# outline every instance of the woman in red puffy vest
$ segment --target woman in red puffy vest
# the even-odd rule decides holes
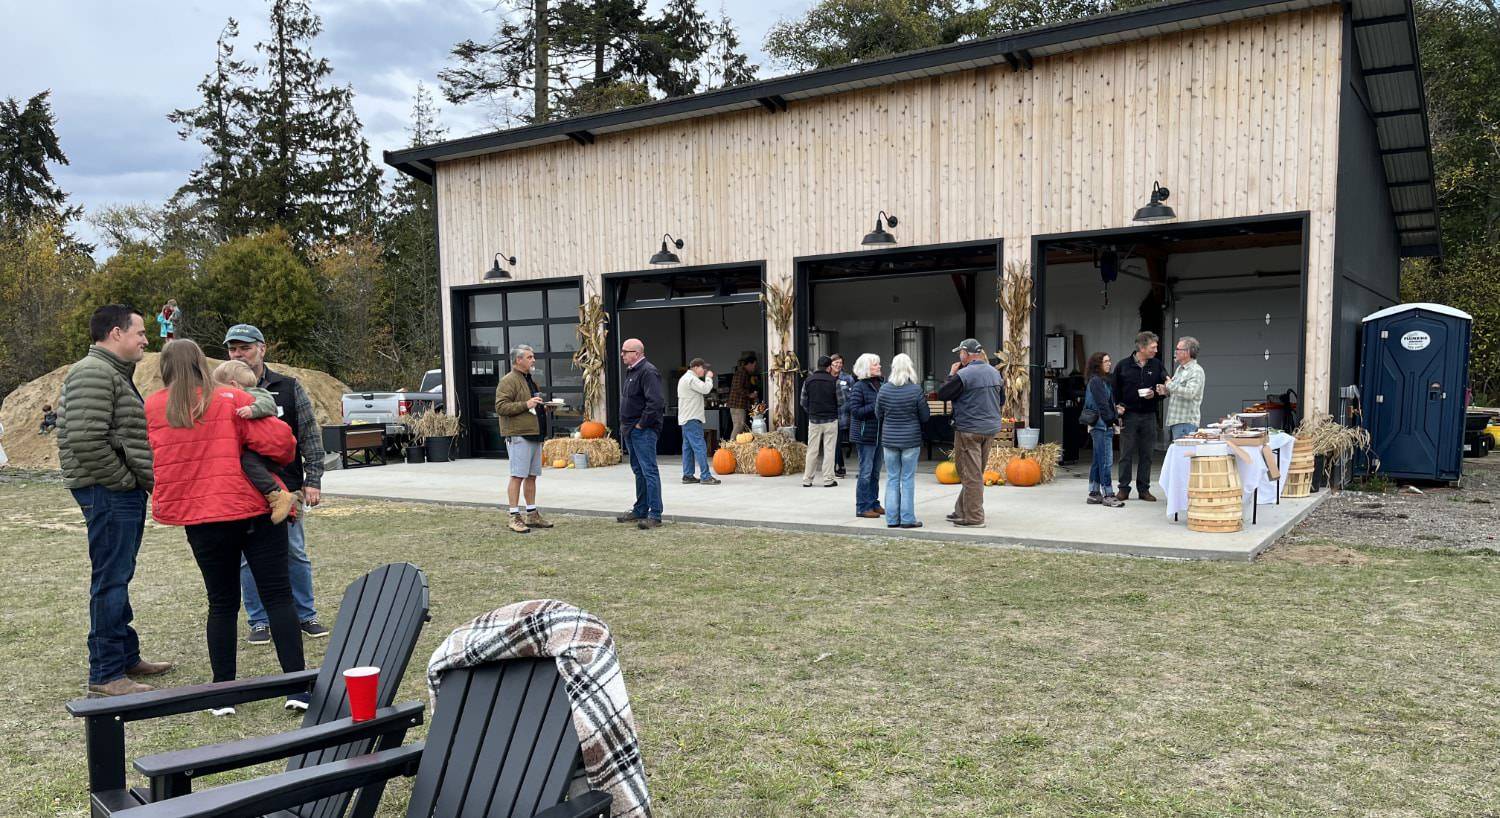
[[[278,418],[244,419],[234,410],[253,403],[253,397],[235,388],[211,384],[207,360],[195,341],[180,339],[169,342],[159,358],[164,387],[146,399],[145,410],[154,463],[153,518],[162,525],[182,525],[206,586],[209,608],[206,631],[209,656],[215,683],[236,678],[236,620],[241,605],[239,571],[242,556],[249,566],[267,609],[278,659],[284,673],[304,669],[303,648],[290,588],[288,539],[285,524],[271,524],[267,503],[242,472],[240,454],[246,447],[280,464],[289,463],[297,449],[293,431]],[[306,693],[288,699],[287,708],[306,709]],[[232,707],[214,711],[219,716],[233,713]]]

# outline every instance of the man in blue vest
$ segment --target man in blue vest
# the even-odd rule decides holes
[[[1003,386],[999,372],[990,364],[978,340],[972,338],[963,340],[953,351],[958,354],[958,361],[951,366],[949,378],[938,390],[939,399],[953,402],[954,458],[962,488],[953,513],[946,518],[955,525],[966,527],[985,527],[984,509],[983,474],[991,447],[1002,426]]]
[[[298,456],[276,472],[290,491],[301,493],[304,506],[296,517],[287,519],[291,583],[294,601],[303,633],[314,638],[326,637],[330,630],[319,622],[314,602],[311,564],[307,554],[302,516],[307,508],[319,504],[324,452],[314,409],[306,391],[296,379],[270,370],[265,364],[266,340],[257,326],[238,324],[228,330],[224,342],[230,358],[244,362],[257,374],[260,387],[272,393],[278,416],[291,427],[298,440]],[[252,645],[270,643],[269,620],[248,567],[242,559],[241,564],[242,593],[250,629],[248,640]]]

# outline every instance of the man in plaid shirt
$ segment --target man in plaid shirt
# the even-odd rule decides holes
[[[1197,361],[1200,345],[1195,337],[1185,336],[1177,341],[1174,356],[1177,365],[1173,375],[1163,386],[1168,397],[1166,420],[1170,441],[1195,433],[1201,421],[1200,414],[1205,384],[1204,370]]]

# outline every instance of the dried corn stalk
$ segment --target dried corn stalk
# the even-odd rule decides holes
[[[572,358],[573,364],[582,372],[584,405],[584,417],[589,420],[603,416],[604,365],[608,355],[608,345],[607,330],[608,316],[602,306],[602,298],[596,293],[588,296],[579,307],[579,323],[576,330],[579,341],[579,345]]]
[[[1295,432],[1297,438],[1310,441],[1314,454],[1324,458],[1323,477],[1330,487],[1337,488],[1332,479],[1333,470],[1342,463],[1351,463],[1355,454],[1362,453],[1366,456],[1371,473],[1379,469],[1379,461],[1372,451],[1372,442],[1368,431],[1359,426],[1343,426],[1326,413],[1314,412],[1305,416]]]
[[[1027,341],[1027,332],[1034,308],[1033,283],[1028,264],[1023,262],[1012,262],[1007,264],[999,282],[997,301],[1005,316],[1006,335],[1001,352],[1003,361],[999,366],[1006,400],[1002,412],[1004,417],[1019,418],[1026,414],[1028,404],[1030,347]]]
[[[760,296],[777,334],[779,351],[771,357],[771,373],[775,400],[772,426],[778,428],[795,425],[795,380],[800,370],[800,362],[792,350],[791,327],[794,314],[794,292],[790,283],[780,286],[768,282]]]

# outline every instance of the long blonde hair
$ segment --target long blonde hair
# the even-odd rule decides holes
[[[168,392],[166,415],[169,426],[180,428],[192,428],[207,410],[212,399],[212,388],[209,382],[207,359],[201,349],[194,341],[187,339],[171,340],[164,348],[159,360],[160,372]]]

